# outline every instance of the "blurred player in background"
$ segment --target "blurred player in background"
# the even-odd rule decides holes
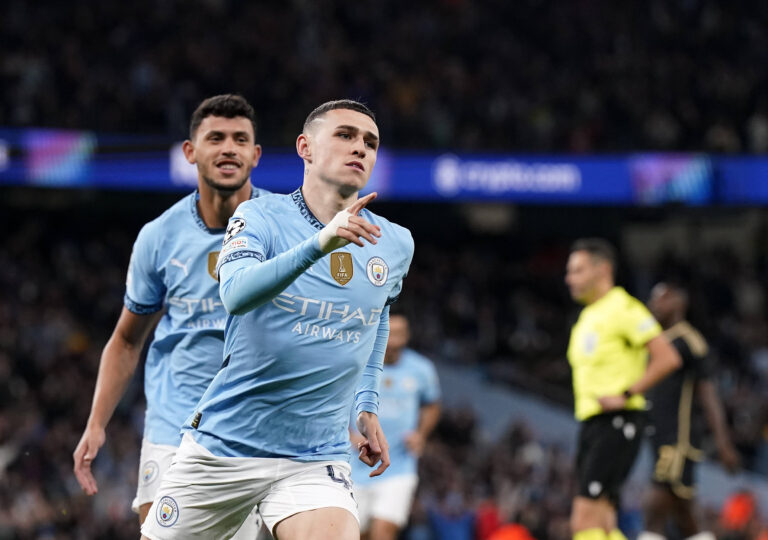
[[[198,167],[198,188],[141,229],[135,243],[128,270],[124,307],[113,333],[102,354],[91,411],[84,433],[74,452],[74,472],[83,490],[91,496],[99,491],[90,465],[105,441],[105,428],[134,374],[146,339],[157,324],[146,358],[144,386],[147,406],[139,469],[138,489],[134,507],[143,523],[158,487],[181,441],[180,427],[193,409],[222,363],[226,312],[220,299],[214,270],[229,219],[241,202],[268,193],[252,186],[250,176],[261,155],[261,146],[255,143],[256,127],[254,110],[243,97],[235,95],[220,95],[204,100],[192,114],[188,140],[182,145],[187,160]],[[256,533],[243,530],[246,538],[254,538]]]
[[[389,330],[389,305],[396,300],[413,255],[413,241],[409,232],[364,208],[376,194],[358,198],[376,163],[379,135],[373,112],[358,102],[342,100],[325,103],[310,113],[297,140],[297,151],[305,166],[303,185],[290,195],[271,195],[243,203],[232,217],[218,264],[221,298],[230,314],[226,325],[224,363],[184,427],[184,436],[175,461],[164,478],[142,531],[151,540],[178,538],[228,538],[256,504],[271,532],[281,540],[350,540],[359,538],[357,511],[350,480],[348,419],[354,402],[358,427],[365,438],[359,457],[370,466],[382,460],[374,475],[382,473],[389,464],[387,445],[377,418],[379,384]]]
[[[617,512],[621,488],[638,454],[646,421],[644,393],[681,365],[679,355],[662,334],[662,329],[643,304],[614,283],[616,257],[613,247],[603,239],[581,239],[574,243],[567,264],[566,281],[573,299],[585,306],[571,332],[568,355],[572,370],[576,418],[581,422],[576,466],[578,493],[573,502],[571,521],[573,538],[578,540],[624,539],[617,526]]]
[[[381,386],[379,416],[383,431],[388,436],[391,465],[385,476],[371,479],[366,469],[357,461],[353,462],[352,475],[363,537],[373,540],[394,540],[408,520],[413,499],[418,484],[417,461],[423,451],[427,438],[437,424],[440,414],[440,389],[436,371],[430,360],[406,347],[410,337],[409,323],[405,316],[393,313],[390,317],[390,332],[385,355]],[[364,442],[363,437],[353,429],[350,436],[354,447]]]
[[[699,417],[701,412],[695,401],[695,397],[704,411],[707,422],[713,434],[720,459],[728,471],[733,472],[739,468],[740,458],[731,442],[721,403],[713,379],[715,367],[708,353],[708,346],[702,335],[685,320],[688,304],[687,294],[681,287],[668,283],[659,283],[652,290],[649,306],[652,312],[664,329],[664,334],[682,357],[683,367],[653,388],[647,395],[651,404],[649,419],[653,428],[651,438],[656,462],[652,478],[653,483],[647,499],[645,512],[646,530],[639,536],[639,540],[663,540],[667,525],[672,525],[684,539],[715,540],[712,532],[701,532],[694,514],[694,475],[695,463],[703,458]]]

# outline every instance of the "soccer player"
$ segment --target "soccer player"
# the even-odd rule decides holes
[[[652,477],[653,483],[647,498],[645,511],[646,531],[639,536],[639,540],[663,540],[666,526],[671,522],[683,538],[699,540],[715,540],[713,532],[701,531],[694,515],[694,463],[702,458],[700,422],[696,422],[701,411],[694,400],[699,401],[714,436],[720,459],[728,471],[733,472],[739,468],[740,459],[730,439],[722,407],[713,380],[714,366],[708,353],[708,346],[703,336],[685,320],[688,303],[687,292],[674,284],[662,282],[653,287],[649,304],[651,311],[664,329],[664,334],[682,357],[683,367],[651,390],[647,395],[650,402],[649,421],[654,428],[651,436],[656,462]]]
[[[573,502],[571,520],[573,539],[580,540],[624,539],[617,526],[617,511],[621,486],[629,472],[640,448],[645,422],[645,401],[642,394],[681,365],[679,355],[663,335],[660,326],[642,303],[614,284],[615,255],[612,246],[603,239],[580,239],[573,245],[567,264],[566,281],[573,299],[585,306],[571,332],[568,355],[572,370],[576,419],[581,422],[576,467],[579,492]]]
[[[181,441],[180,427],[195,406],[222,363],[226,312],[220,299],[214,270],[228,221],[239,203],[268,193],[252,186],[250,176],[261,155],[261,146],[255,143],[256,127],[254,111],[245,99],[237,95],[220,95],[203,100],[191,117],[189,137],[182,147],[188,161],[198,167],[198,188],[141,229],[135,243],[128,270],[124,306],[113,333],[102,354],[90,415],[82,437],[74,452],[74,472],[83,490],[89,495],[97,493],[98,487],[90,466],[105,441],[105,428],[134,373],[146,338],[157,324],[146,358],[145,375],[146,416],[141,452],[137,495],[133,505],[143,523],[160,482]]]
[[[440,414],[440,386],[434,366],[429,359],[406,347],[410,337],[409,323],[405,316],[393,313],[390,317],[390,332],[385,354],[380,396],[379,416],[382,428],[388,437],[391,466],[384,477],[371,478],[359,461],[353,463],[352,476],[362,531],[367,532],[368,540],[394,540],[407,522],[418,482],[417,461],[424,449],[426,440],[438,422]],[[351,431],[352,444],[363,443],[361,434]]]
[[[221,297],[230,315],[226,324],[224,363],[183,428],[184,436],[173,465],[164,478],[142,531],[151,540],[178,538],[228,538],[255,504],[270,531],[281,540],[359,538],[357,512],[350,480],[348,423],[354,401],[358,427],[365,439],[358,456],[369,466],[381,461],[373,476],[382,473],[389,464],[387,444],[377,418],[379,382],[389,330],[389,306],[397,297],[414,252],[410,232],[365,209],[376,193],[358,198],[375,165],[380,135],[373,114],[366,106],[348,99],[324,103],[308,115],[295,147],[304,164],[304,184],[290,195],[271,195],[243,203],[231,219],[218,265]]]

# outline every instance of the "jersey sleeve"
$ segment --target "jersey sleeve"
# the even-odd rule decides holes
[[[354,410],[356,414],[363,412],[370,412],[378,415],[380,381],[383,370],[383,361],[389,334],[389,307],[385,307],[380,315],[380,319],[376,337],[373,348],[363,372],[361,380],[355,394],[355,405]]]
[[[250,200],[240,204],[228,223],[221,250],[217,263],[215,272],[217,277],[223,265],[233,261],[246,258],[253,258],[262,263],[268,256],[271,244],[269,221],[258,208],[253,208]]]
[[[150,314],[162,310],[166,289],[161,274],[157,266],[157,235],[154,231],[157,225],[153,222],[145,225],[140,231],[134,244],[129,264],[126,281],[126,292],[124,298],[124,305],[131,312],[139,315]]]
[[[260,209],[242,209],[243,205],[248,205],[250,201],[246,201],[238,209],[229,222],[223,248],[220,254],[216,272],[220,282],[219,290],[221,299],[229,314],[241,315],[269,301],[291,284],[297,277],[324,255],[319,245],[317,233],[287,251],[275,254],[272,245],[272,228],[276,226]]]
[[[649,311],[641,302],[634,298],[630,298],[630,301],[619,320],[622,326],[622,332],[624,336],[631,345],[635,347],[644,347],[648,342],[662,333],[662,328]]]
[[[388,294],[386,305],[390,305],[396,302],[403,288],[403,281],[407,276],[414,254],[414,242],[411,234],[407,229],[403,229],[404,232],[403,236],[404,244],[402,252],[405,254],[405,259],[402,264],[403,264],[404,270],[401,278],[394,283]]]
[[[439,401],[441,396],[441,392],[437,372],[432,362],[426,361],[423,366],[422,371],[422,383],[419,398],[421,405],[427,405]]]

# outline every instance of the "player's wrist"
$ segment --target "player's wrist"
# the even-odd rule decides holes
[[[629,400],[635,394],[630,388],[626,388],[622,394],[622,396],[627,400]]]

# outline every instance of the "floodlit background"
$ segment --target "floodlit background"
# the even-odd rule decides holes
[[[193,110],[205,96],[241,92],[256,108],[264,157],[252,177],[254,184],[285,194],[301,184],[301,164],[292,147],[307,113],[323,101],[344,97],[362,100],[376,110],[383,146],[370,188],[381,194],[371,209],[411,229],[417,251],[400,303],[414,327],[412,346],[437,362],[447,408],[422,460],[420,491],[404,539],[432,538],[485,539],[499,523],[520,522],[539,540],[567,539],[576,423],[571,416],[570,371],[564,355],[570,327],[578,311],[562,282],[569,244],[579,236],[606,236],[621,252],[620,284],[643,300],[656,280],[673,277],[690,287],[690,319],[707,338],[719,365],[717,382],[746,472],[727,477],[713,460],[700,469],[704,521],[724,538],[754,538],[768,526],[768,401],[768,211],[768,3],[671,0],[642,2],[509,0],[450,0],[355,2],[298,0],[277,2],[142,0],[98,3],[6,0],[0,7],[0,263],[0,539],[138,539],[138,522],[129,505],[135,492],[143,412],[142,373],[138,374],[110,424],[107,443],[94,464],[101,490],[93,499],[82,494],[73,476],[71,456],[87,419],[100,354],[121,309],[128,256],[138,229],[192,189],[197,180],[178,150]],[[646,453],[627,487],[621,523],[630,536],[642,527],[641,500],[650,469]],[[756,508],[742,532],[726,531],[719,517],[727,498],[743,488],[755,496]]]

